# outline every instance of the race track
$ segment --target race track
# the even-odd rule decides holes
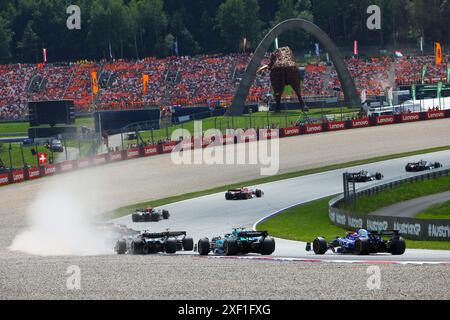
[[[338,299],[354,288],[365,288],[368,276],[366,264],[316,263],[290,263],[267,261],[230,260],[181,255],[127,256],[115,256],[109,246],[107,251],[90,251],[90,241],[76,232],[82,216],[96,217],[99,213],[134,203],[202,190],[232,183],[258,178],[260,167],[247,165],[229,166],[176,166],[171,163],[169,155],[116,163],[0,188],[0,298],[7,299],[236,299],[236,290],[242,299]],[[306,169],[378,156],[427,148],[450,145],[450,119],[379,127],[280,139],[280,173]],[[251,226],[259,219],[281,208],[340,192],[340,172],[321,174],[280,182],[289,192],[279,196],[278,183],[264,187],[265,197],[244,202],[225,203],[222,194],[205,197],[169,206],[172,216],[166,227],[185,229],[194,236],[213,236],[227,231],[234,226]],[[374,291],[361,289],[358,299],[449,299],[449,265],[381,265],[382,289]],[[30,251],[40,251],[41,255],[9,250],[17,236],[28,230],[31,224],[42,238],[24,242]],[[411,251],[404,256],[408,261],[450,261],[447,252]],[[297,243],[278,241],[277,256],[311,257],[303,251],[304,247]],[[81,269],[81,290],[72,290],[67,287],[68,269],[72,265]],[[384,164],[379,170],[389,178],[399,174],[402,161]],[[450,165],[450,153],[444,152],[435,156],[445,165]],[[74,249],[68,245],[75,246],[80,254],[73,255],[70,250],[55,255],[56,249]],[[164,229],[164,223],[151,225],[151,230]],[[363,167],[371,170],[380,164]],[[290,244],[294,249],[283,252]],[[413,159],[429,158],[424,155]]]
[[[233,227],[241,227],[252,228],[257,221],[269,215],[294,205],[337,194],[342,192],[342,176],[344,172],[357,172],[364,169],[370,172],[380,172],[385,176],[385,180],[396,178],[413,176],[415,174],[407,174],[404,168],[406,163],[414,161],[423,157],[432,161],[440,161],[445,165],[450,163],[450,150],[426,155],[403,158],[311,175],[255,186],[266,193],[261,199],[254,198],[246,201],[225,201],[224,192],[184,201],[165,206],[170,212],[171,216],[169,220],[163,220],[157,223],[132,223],[130,215],[113,221],[113,222],[126,225],[136,230],[149,230],[153,232],[161,232],[167,229],[176,230],[186,230],[195,240],[205,237],[211,238],[230,232]],[[408,250],[404,255],[399,257],[388,254],[380,254],[362,258],[348,255],[337,255],[330,252],[321,258],[305,251],[305,243],[288,241],[277,239],[277,248],[273,256],[305,259],[316,258],[327,260],[354,260],[405,261],[440,261],[450,263],[450,251]],[[358,183],[359,187],[375,184],[380,182]]]

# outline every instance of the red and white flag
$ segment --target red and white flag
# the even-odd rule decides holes
[[[358,48],[358,41],[355,40],[354,43],[354,55],[357,56],[358,56],[359,51]]]
[[[47,49],[45,48],[43,48],[43,62],[46,63],[47,61]]]
[[[39,165],[46,165],[48,160],[47,159],[47,154],[43,153],[38,153],[38,157]]]

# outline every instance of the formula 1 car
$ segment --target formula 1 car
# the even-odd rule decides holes
[[[429,170],[437,169],[442,167],[442,164],[438,162],[433,163],[428,161],[421,160],[421,161],[413,163],[408,163],[405,168],[407,172],[417,172]]]
[[[275,250],[275,239],[269,236],[267,231],[251,231],[240,228],[234,228],[230,234],[227,234],[223,237],[214,237],[211,241],[207,238],[200,239],[197,246],[198,252],[201,255],[208,255],[211,251],[215,254],[224,255],[228,256],[241,254],[256,253],[263,255],[271,255]]]
[[[263,191],[258,189],[254,190],[249,188],[245,188],[243,187],[244,188],[235,189],[231,189],[226,192],[225,197],[226,200],[246,200],[251,199],[255,197],[260,198],[264,195]]]
[[[163,252],[170,254],[176,253],[178,251],[192,251],[194,248],[194,243],[192,237],[187,237],[185,231],[172,232],[166,231],[168,232],[156,233],[152,233],[144,232],[133,237],[126,237],[117,241],[115,248],[116,253],[120,255],[127,254],[137,255],[138,254],[151,254]]]
[[[351,182],[360,183],[373,181],[377,180],[381,180],[385,177],[380,173],[379,172],[375,173],[370,173],[366,171],[362,170],[362,171],[355,173],[349,173],[348,176],[348,181]]]
[[[165,210],[150,208],[146,208],[148,209],[137,209],[132,215],[132,221],[135,222],[157,222],[164,219],[165,220],[169,219],[170,215],[169,211]]]
[[[400,255],[404,254],[406,247],[405,241],[397,230],[393,231],[371,232],[364,229],[360,229],[355,232],[347,232],[346,237],[337,237],[334,241],[328,242],[322,237],[319,237],[314,240],[312,248],[315,254],[319,255],[323,255],[329,250],[335,253],[347,254],[366,255],[374,253],[390,253],[393,255]],[[306,251],[311,251],[311,243],[307,243],[306,247]],[[390,236],[390,240],[385,240],[381,237],[385,237]]]

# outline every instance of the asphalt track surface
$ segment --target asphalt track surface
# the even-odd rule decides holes
[[[446,202],[450,200],[450,192],[444,192],[442,193],[436,194],[407,201],[399,203],[389,207],[383,208],[372,213],[372,215],[385,216],[411,217],[414,217],[418,214],[423,212],[432,206],[437,204],[441,204]]]
[[[444,164],[450,163],[450,150],[421,156],[414,156],[332,171],[264,184],[250,187],[263,190],[265,194],[262,198],[254,198],[250,200],[234,201],[225,201],[224,192],[183,201],[163,207],[171,212],[170,219],[158,222],[140,223],[132,223],[130,215],[112,221],[119,224],[124,224],[136,230],[148,230],[152,232],[161,232],[167,230],[185,231],[196,240],[205,237],[211,238],[230,232],[233,227],[243,227],[251,229],[256,222],[270,215],[295,205],[337,194],[342,192],[342,177],[344,172],[357,172],[361,170],[366,170],[372,172],[381,172],[386,180],[409,177],[415,175],[406,173],[405,164],[425,157],[431,161],[439,161]],[[305,252],[305,243],[277,239],[276,251],[272,256],[276,258],[288,258],[361,261],[368,260],[373,261],[417,261],[450,262],[450,251],[408,250],[403,256],[393,256],[389,254],[379,254],[361,258],[350,255],[338,255],[330,252],[323,256],[315,256],[313,252]],[[376,182],[358,184],[359,188],[381,183]]]
[[[184,255],[118,256],[113,254],[79,255],[36,255],[9,250],[14,238],[27,229],[34,209],[45,212],[51,207],[57,207],[57,214],[63,216],[72,207],[60,199],[58,195],[75,191],[82,195],[75,204],[87,204],[92,211],[97,213],[136,203],[253,179],[259,176],[259,166],[173,166],[168,155],[122,162],[0,188],[0,299],[235,299],[238,291],[240,299],[340,299],[358,287],[358,296],[354,299],[449,299],[450,274],[448,265],[419,264],[392,265],[379,261],[382,279],[381,290],[365,289],[369,275],[366,264],[258,261],[205,258]],[[331,164],[427,148],[450,145],[450,119],[354,130],[282,139],[280,143],[280,173],[325,166]],[[281,206],[279,202],[273,204],[268,201],[277,190],[264,185],[265,197],[244,202],[227,203],[227,213],[214,212],[213,207],[224,205],[223,194],[212,196],[211,208],[207,211],[202,204],[203,198],[195,199],[203,213],[226,223],[209,230],[194,225],[207,223],[200,216],[188,224],[182,224],[183,214],[172,210],[171,227],[179,227],[199,236],[211,236],[225,232],[237,224],[251,226],[257,219],[277,210]],[[315,186],[296,185],[297,199],[287,199],[282,207],[313,199],[319,194],[339,193],[339,185],[334,186],[329,175],[306,177]],[[66,285],[69,275],[66,269],[75,265],[81,269],[81,290],[69,290]],[[419,260],[448,261],[448,254],[424,251]],[[263,204],[263,208],[249,217],[232,212],[243,209],[250,211],[252,206]],[[59,234],[45,249],[51,250],[73,234]],[[304,254],[303,247],[293,241],[294,253],[286,252],[286,255]],[[442,153],[437,159],[447,166],[450,161],[447,153]],[[383,172],[386,176],[398,174],[397,168],[388,168]],[[49,230],[49,236],[54,236],[56,228]],[[157,223],[151,230],[163,227]],[[318,186],[323,178],[326,185]],[[429,158],[424,155],[413,159]],[[50,222],[59,221],[57,216]],[[411,259],[416,259],[415,250]],[[280,240],[277,247],[282,248]]]

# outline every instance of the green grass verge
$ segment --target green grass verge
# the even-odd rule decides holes
[[[27,133],[29,128],[29,122],[12,122],[10,123],[0,123],[0,134],[13,133]],[[81,118],[76,118],[75,125],[75,126],[79,128],[83,126],[87,126],[93,128],[94,126],[94,118],[92,117],[83,117]]]
[[[328,216],[328,203],[334,197],[329,197],[315,201],[293,208],[257,226],[259,230],[267,230],[272,235],[280,238],[299,241],[312,242],[318,236],[322,236],[328,239],[333,239],[337,236],[342,236],[349,230],[335,226],[331,223]],[[419,249],[450,250],[450,242],[426,241],[419,241],[407,240],[407,247]]]
[[[423,219],[450,219],[450,201],[444,203],[435,205],[431,207],[424,212],[417,215],[416,218]]]
[[[298,177],[313,174],[340,169],[348,167],[356,166],[393,159],[428,153],[450,150],[450,146],[444,146],[446,147],[441,147],[415,151],[384,156],[377,157],[369,159],[355,161],[327,166],[325,167],[299,171],[273,176],[233,184],[196,192],[180,195],[162,199],[154,200],[127,206],[105,214],[105,218],[110,219],[121,217],[128,214],[135,209],[145,207],[156,207],[180,201],[221,192],[235,187],[239,187],[245,185],[254,185],[266,183]]]
[[[388,207],[397,203],[443,192],[450,191],[450,176],[434,179],[421,181],[417,182],[405,183],[398,187],[380,192],[379,194],[371,196],[365,196],[358,198],[355,207],[344,208],[352,211],[359,215],[366,215],[382,208]]]

